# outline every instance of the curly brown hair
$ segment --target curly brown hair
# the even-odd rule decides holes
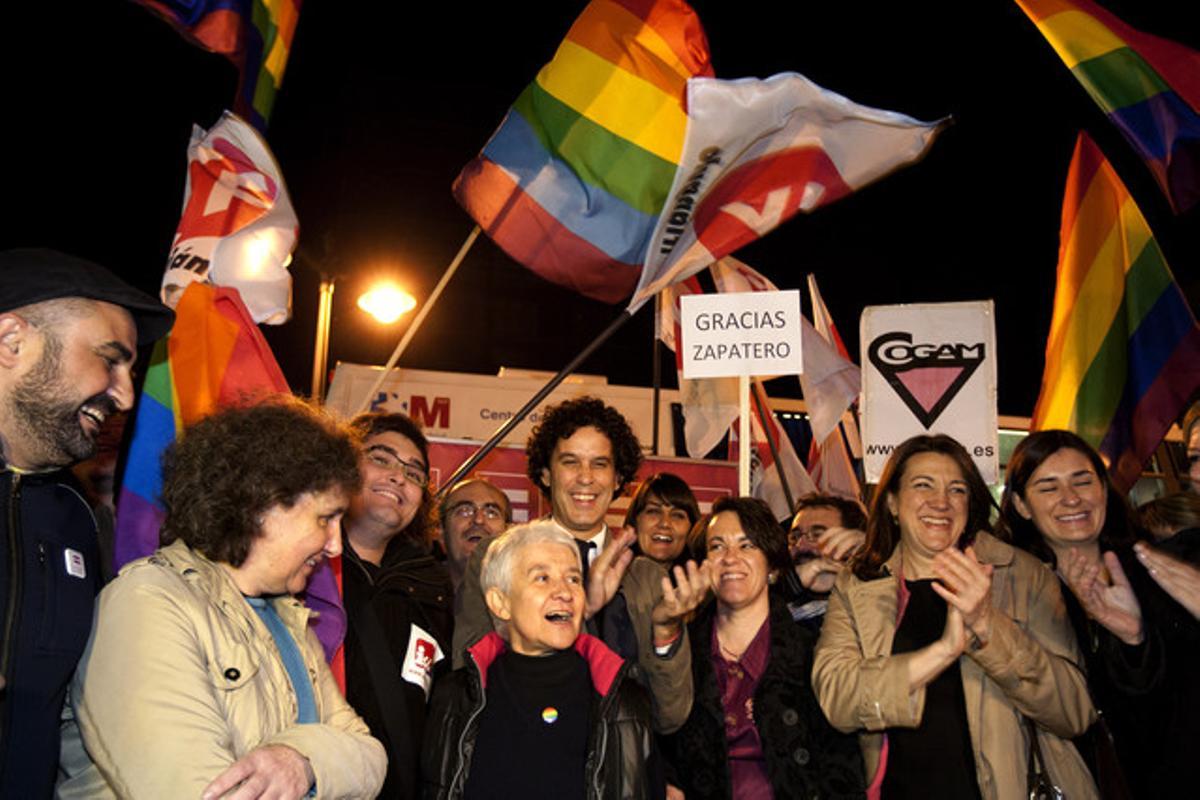
[[[261,514],[278,504],[289,509],[304,494],[338,488],[350,495],[357,491],[361,481],[358,465],[358,449],[350,432],[322,411],[292,396],[279,396],[251,405],[222,409],[192,425],[164,454],[162,500],[167,513],[159,536],[163,545],[180,540],[212,561],[238,567],[246,560],[254,540],[261,532]]]
[[[571,436],[581,428],[591,426],[603,433],[611,442],[617,483],[614,489],[614,496],[620,495],[624,487],[635,475],[643,460],[641,446],[625,417],[617,410],[595,397],[584,396],[565,401],[547,409],[540,424],[534,427],[526,444],[527,473],[533,483],[539,487],[545,497],[550,498],[550,487],[543,482],[542,472],[550,468],[553,451],[558,442]]]

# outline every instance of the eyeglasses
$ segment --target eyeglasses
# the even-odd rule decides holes
[[[806,540],[814,542],[818,540],[823,533],[828,529],[825,525],[814,525],[808,528],[802,527],[797,527],[792,529],[788,532],[787,537],[789,544],[795,544],[801,541]]]
[[[463,501],[456,504],[449,509],[449,514],[463,520],[474,519],[478,512],[482,511],[485,519],[489,521],[500,521],[505,514],[499,505],[492,503],[486,503],[479,507],[472,501]]]
[[[420,488],[425,488],[428,484],[429,478],[424,466],[418,463],[406,462],[399,458],[387,448],[381,445],[376,445],[366,450],[366,457],[373,465],[393,473],[402,473],[406,481]]]

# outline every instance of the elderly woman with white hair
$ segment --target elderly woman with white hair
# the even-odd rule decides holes
[[[627,673],[631,667],[596,638],[582,632],[585,601],[579,550],[570,536],[548,520],[514,527],[494,541],[483,562],[480,582],[496,629],[468,648],[466,664],[435,686],[422,759],[426,798],[504,798],[526,796],[566,798],[639,798],[663,796],[664,786],[653,750],[650,697]]]

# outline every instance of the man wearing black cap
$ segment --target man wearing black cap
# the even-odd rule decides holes
[[[130,409],[134,398],[132,369],[137,347],[167,334],[174,317],[170,310],[98,265],[47,249],[0,251],[0,669],[0,797],[45,798],[53,793],[59,749],[59,720],[66,689],[91,630],[94,597],[100,586],[96,522],[66,468],[94,456],[98,431],[110,415]]]

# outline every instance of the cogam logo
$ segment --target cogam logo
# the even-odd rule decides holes
[[[913,336],[909,332],[893,331],[881,334],[870,343],[868,350],[869,360],[926,429],[930,428],[984,360],[986,344],[947,343],[939,344],[923,343],[913,344]]]

